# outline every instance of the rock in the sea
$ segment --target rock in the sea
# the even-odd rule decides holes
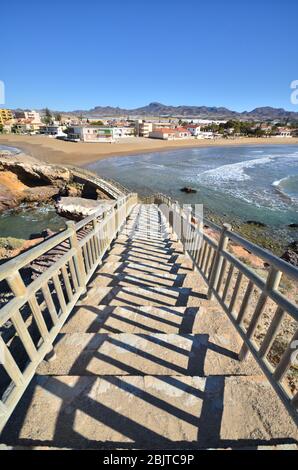
[[[77,221],[82,219],[101,209],[103,213],[108,209],[109,209],[115,204],[115,200],[96,200],[88,199],[77,197],[62,197],[56,202],[55,207],[58,214],[71,220]]]
[[[298,228],[298,223],[292,223],[288,225],[288,227],[293,228]]]
[[[181,191],[187,193],[197,193],[197,190],[194,189],[190,187],[185,187],[181,188]]]
[[[287,248],[285,252],[281,257],[282,259],[295,266],[298,267],[298,241],[293,241],[295,242],[290,243]]]

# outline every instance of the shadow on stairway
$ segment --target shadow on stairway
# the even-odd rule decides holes
[[[155,426],[145,428],[141,415],[137,420],[135,414],[130,418],[130,412],[126,415],[121,412],[116,411],[118,406],[116,401],[112,407],[100,401],[101,393],[95,400],[93,391],[96,387],[97,377],[87,378],[83,376],[76,379],[76,383],[68,384],[60,377],[36,377],[26,392],[22,401],[18,406],[12,418],[3,431],[2,439],[7,445],[30,446],[45,446],[61,448],[104,449],[174,449],[211,448],[253,448],[262,445],[295,444],[295,440],[290,438],[262,440],[258,439],[250,439],[228,440],[220,438],[220,433],[223,407],[224,385],[224,377],[210,377],[206,379],[204,390],[201,391],[182,381],[180,377],[155,377],[154,380],[169,386],[178,392],[187,393],[189,397],[201,402],[201,406],[196,415],[171,404],[135,385],[134,381],[119,377],[105,376],[101,378],[101,388],[105,382],[107,388],[117,392],[121,397],[121,393],[132,396],[137,400],[142,399],[145,413],[146,405],[156,411],[156,417],[160,417],[160,422],[156,419]],[[24,424],[29,425],[27,413],[37,388],[42,389],[45,395],[55,397],[60,406],[54,421],[48,421],[46,408],[40,423],[34,423],[38,430],[36,438],[22,438],[22,428]],[[188,429],[193,428],[193,440],[176,440],[168,438],[161,434],[164,415],[172,417],[179,422],[180,427],[184,422]],[[85,435],[79,433],[78,428],[84,429]],[[109,440],[108,435],[114,436]],[[43,427],[48,428],[45,433]]]

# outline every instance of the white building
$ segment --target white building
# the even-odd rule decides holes
[[[63,132],[63,127],[58,125],[42,125],[44,126],[40,126],[40,134],[55,137],[67,137],[66,133]]]
[[[148,122],[141,120],[136,120],[135,123],[136,135],[142,137],[149,137],[150,132],[152,132],[153,128],[153,124],[152,122]]]
[[[168,128],[156,128],[149,133],[149,137],[152,138],[166,140],[173,140],[175,139],[175,135],[176,133],[174,129]]]
[[[197,137],[199,136],[201,128],[199,125],[193,124],[191,124],[186,127],[188,131],[189,131],[192,136]]]
[[[16,111],[15,116],[17,119],[21,119],[32,120],[33,122],[34,123],[41,123],[41,121],[40,114],[37,112],[33,110],[29,110],[31,111],[23,111],[17,112]]]
[[[180,127],[176,128],[155,128],[149,135],[150,138],[153,138],[165,140],[186,139],[191,137],[191,136],[190,132],[185,128]]]

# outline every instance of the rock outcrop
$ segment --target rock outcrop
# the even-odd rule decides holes
[[[71,174],[69,170],[63,167],[41,163],[34,163],[34,164],[27,162],[17,161],[13,158],[4,156],[0,157],[0,171],[9,171],[17,175],[18,179],[24,184],[29,187],[36,186],[54,185],[60,187],[68,183],[71,178]]]
[[[82,219],[88,216],[97,211],[105,212],[106,210],[110,208],[114,205],[115,201],[111,200],[96,200],[88,199],[77,197],[62,197],[55,203],[56,210],[58,214],[71,220],[77,221]]]
[[[287,249],[281,257],[282,259],[295,266],[298,267],[298,241],[294,241],[288,245]]]
[[[17,207],[21,202],[46,202],[51,200],[61,192],[64,187],[70,184],[72,177],[71,172],[66,168],[58,166],[41,163],[29,156],[22,154],[15,155],[6,152],[0,154],[0,212]]]

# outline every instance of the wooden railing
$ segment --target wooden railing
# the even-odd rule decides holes
[[[212,222],[199,217],[195,218],[191,211],[185,211],[179,204],[163,194],[157,194],[148,198],[144,202],[158,204],[173,231],[180,240],[194,264],[208,285],[208,297],[217,300],[229,318],[243,340],[243,345],[239,354],[239,359],[244,360],[250,351],[293,419],[298,425],[298,367],[293,364],[298,347],[298,306],[280,291],[280,286],[283,277],[291,279],[294,284],[298,282],[298,269],[267,251],[243,238],[236,233],[232,232],[230,225],[225,224],[221,227]],[[267,269],[266,278],[262,277],[233,254],[229,248],[231,242],[241,247],[262,260]],[[266,331],[259,334],[259,327],[263,320],[266,312]],[[278,335],[281,335],[278,348],[275,343]],[[275,349],[280,349],[280,342],[283,349],[276,354]]]
[[[103,191],[112,198],[117,199],[124,196],[129,194],[130,190],[122,185],[118,182],[110,178],[100,176],[90,171],[85,168],[78,167],[71,165],[64,165],[63,169],[66,167],[70,169],[73,176],[79,179],[82,179],[89,182],[94,183],[97,187]]]
[[[39,245],[3,264],[0,268],[0,282],[6,282],[9,287],[11,298],[0,311],[0,329],[7,325],[13,328],[6,342],[4,335],[0,335],[0,381],[2,396],[0,403],[0,432],[8,419],[35,373],[36,369],[39,364],[52,349],[52,344],[81,295],[85,293],[88,281],[100,263],[105,253],[120,230],[137,201],[137,194],[131,194],[115,201],[115,205],[104,212],[96,212],[78,223],[68,222],[67,229],[45,241]],[[52,264],[32,282],[25,282],[23,271],[26,266],[33,262],[38,264],[38,260],[55,249],[56,257]]]

